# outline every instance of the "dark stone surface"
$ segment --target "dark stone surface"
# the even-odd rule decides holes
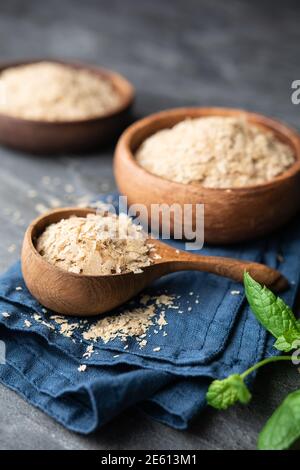
[[[168,107],[191,105],[214,105],[242,107],[275,116],[297,127],[300,113],[300,107],[291,104],[291,82],[299,77],[300,8],[297,1],[255,1],[231,0],[224,2],[214,0],[175,1],[143,0],[114,0],[104,1],[54,0],[50,2],[32,1],[2,0],[0,4],[0,60],[8,60],[48,56],[85,60],[113,68],[128,77],[137,87],[136,117]],[[132,409],[92,436],[82,437],[69,432],[6,388],[0,386],[0,448],[7,449],[250,449],[255,448],[257,434],[265,421],[286,393],[299,386],[299,374],[295,368],[283,365],[266,369],[260,375],[254,391],[254,399],[250,407],[237,407],[221,414],[208,409],[187,432],[174,431],[149,419]],[[0,153],[0,271],[18,258],[21,241],[26,224],[36,215],[35,207],[38,202],[47,205],[54,196],[67,203],[65,184],[72,184],[77,193],[105,192],[114,188],[111,163],[113,148],[89,156],[33,157],[1,148]],[[58,177],[62,180],[56,186],[46,185],[43,176]],[[27,194],[33,187],[39,192],[37,198],[31,200]],[[11,254],[7,247],[16,243],[17,250]]]

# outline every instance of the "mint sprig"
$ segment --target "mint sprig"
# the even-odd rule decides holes
[[[246,271],[244,277],[245,290],[247,299],[257,319],[276,339],[274,347],[281,351],[288,352],[299,347],[300,339],[300,320],[296,319],[290,307],[280,298],[275,296],[270,290],[256,282]],[[260,434],[258,444],[259,449],[279,450],[288,448],[292,443],[300,437],[300,389],[290,394],[273,414],[266,424]],[[292,361],[292,356],[273,356],[259,362],[241,374],[234,374],[222,380],[216,380],[211,383],[207,393],[207,403],[215,408],[224,410],[238,402],[246,404],[250,401],[251,395],[244,381],[247,376],[268,363],[280,361]]]
[[[272,362],[283,361],[291,361],[291,356],[274,356],[263,360],[251,367],[241,374],[233,374],[222,380],[214,380],[209,386],[206,397],[209,405],[217,409],[221,409],[225,410],[234,404],[240,402],[243,404],[247,404],[251,398],[251,394],[244,381],[245,378],[259,368]]]

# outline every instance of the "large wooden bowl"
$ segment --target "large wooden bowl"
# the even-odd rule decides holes
[[[181,205],[188,204],[193,204],[193,228],[195,228],[196,219],[195,206],[201,203],[205,205],[205,241],[214,244],[239,242],[266,235],[286,223],[300,209],[300,141],[297,133],[283,124],[277,121],[258,114],[236,109],[218,108],[181,108],[161,112],[145,118],[131,125],[121,136],[116,148],[114,162],[114,169],[116,181],[120,192],[128,197],[128,204],[144,204],[147,208],[149,216],[148,222],[151,223],[151,205],[165,203],[170,204],[177,203]],[[291,146],[294,151],[296,158],[294,165],[278,177],[264,184],[239,188],[216,189],[203,187],[199,184],[191,184],[187,185],[170,181],[161,177],[151,174],[140,166],[135,159],[135,152],[145,139],[159,130],[172,127],[186,118],[206,117],[204,116],[242,116],[252,123],[264,129],[271,130],[282,141]],[[173,220],[171,230],[174,231]]]
[[[109,70],[86,64],[69,62],[57,60],[41,59],[44,61],[64,64],[75,69],[83,69],[88,70],[95,74],[110,80],[113,86],[121,98],[119,106],[104,115],[95,118],[69,121],[50,122],[46,121],[25,119],[10,116],[0,113],[0,144],[30,153],[43,154],[54,154],[68,152],[73,152],[78,153],[94,149],[108,142],[120,133],[128,123],[128,117],[134,98],[134,91],[133,87],[125,78],[118,74]],[[0,64],[0,74],[4,69],[39,62],[42,60],[35,60]]]

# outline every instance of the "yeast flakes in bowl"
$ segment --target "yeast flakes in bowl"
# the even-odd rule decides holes
[[[141,203],[147,207],[150,220],[152,204],[179,204],[183,210],[186,204],[192,204],[192,217],[189,222],[181,218],[180,222],[183,226],[183,234],[195,230],[197,222],[196,211],[196,204],[205,204],[205,241],[209,243],[234,243],[259,237],[270,233],[287,222],[300,209],[300,147],[298,134],[287,126],[275,120],[262,115],[237,109],[219,108],[179,108],[155,114],[141,120],[129,127],[120,138],[115,153],[114,167],[116,180],[120,192],[127,195],[129,204]],[[269,158],[264,158],[264,165],[260,168],[261,160],[250,178],[241,171],[245,166],[254,164],[253,154],[239,153],[240,162],[234,161],[240,173],[229,172],[221,177],[225,162],[213,156],[210,173],[208,164],[205,171],[199,165],[197,177],[191,179],[187,167],[181,166],[182,170],[178,170],[179,164],[177,152],[169,152],[168,157],[170,162],[164,174],[154,174],[153,167],[156,163],[148,155],[147,162],[151,167],[145,168],[145,155],[141,155],[142,150],[158,132],[170,133],[171,129],[187,120],[197,120],[208,118],[234,118],[233,123],[248,123],[251,131],[257,134],[258,140],[264,140],[270,144],[276,143],[276,152],[281,154],[280,166],[272,164],[274,153]],[[157,157],[157,161],[163,161],[165,149]],[[171,217],[171,231],[174,235],[174,218]],[[183,140],[180,145],[187,145],[186,153],[190,145]],[[191,163],[197,166],[200,162],[195,158]],[[256,142],[256,151],[260,143]],[[216,178],[216,167],[219,173]]]
[[[52,154],[70,152],[80,153],[96,148],[106,143],[119,134],[127,123],[134,96],[134,90],[131,84],[123,77],[115,72],[92,65],[53,60],[43,60],[0,64],[0,84],[2,92],[2,97],[0,105],[0,144],[31,153],[44,154]]]

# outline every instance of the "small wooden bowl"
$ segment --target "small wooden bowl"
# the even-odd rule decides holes
[[[195,229],[196,217],[195,208],[196,204],[205,204],[205,242],[216,244],[226,244],[244,241],[266,235],[286,223],[300,208],[300,144],[299,135],[293,130],[279,122],[259,114],[247,112],[239,109],[217,108],[179,108],[154,114],[139,121],[130,126],[121,136],[116,147],[114,162],[114,169],[116,181],[120,192],[128,197],[128,204],[142,204],[146,206],[149,214],[148,222],[151,223],[151,205],[165,203],[170,205],[176,203],[182,205],[193,204],[192,228]],[[217,189],[204,187],[199,184],[191,184],[187,185],[170,181],[152,174],[141,167],[135,159],[135,152],[144,140],[151,135],[162,129],[172,127],[179,122],[187,118],[197,118],[207,116],[229,116],[242,117],[263,129],[270,130],[282,141],[291,146],[294,151],[296,160],[292,167],[276,178],[269,182],[262,184],[240,188]],[[174,225],[171,219],[171,230],[174,235]],[[189,231],[192,227],[186,227]]]
[[[121,98],[121,102],[118,107],[104,115],[95,118],[71,121],[61,121],[53,122],[18,118],[3,114],[0,114],[0,144],[30,153],[41,154],[54,154],[68,152],[78,153],[92,150],[108,142],[120,133],[128,123],[129,114],[134,98],[134,91],[133,87],[125,78],[118,74],[109,70],[86,64],[69,62],[57,60],[41,59],[43,60],[26,61],[22,61],[11,63],[0,64],[0,74],[4,69],[44,61],[62,64],[75,69],[85,69],[110,81]]]
[[[48,225],[59,222],[63,218],[68,218],[73,215],[85,217],[90,213],[95,213],[95,210],[86,208],[65,208],[54,210],[41,216],[32,222],[25,233],[22,250],[22,272],[25,283],[32,295],[44,306],[56,312],[67,315],[76,315],[89,316],[96,315],[108,309],[106,303],[111,306],[114,301],[113,307],[119,306],[120,302],[119,296],[125,295],[118,282],[118,275],[112,276],[99,276],[83,275],[69,272],[51,264],[43,257],[39,254],[35,247],[36,240]],[[125,287],[129,292],[130,297],[130,289],[126,283]],[[103,292],[107,294],[103,297]],[[116,287],[113,286],[117,283]]]

